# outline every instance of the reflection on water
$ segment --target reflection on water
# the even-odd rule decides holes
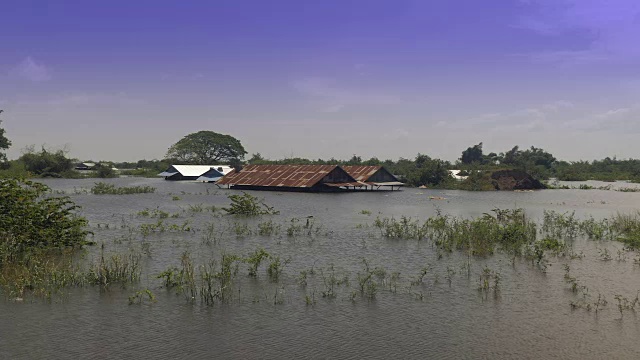
[[[583,259],[551,258],[546,274],[527,262],[498,255],[484,259],[472,259],[470,272],[464,268],[467,258],[460,253],[439,254],[429,241],[383,240],[371,225],[376,216],[409,216],[425,219],[439,212],[471,218],[498,208],[525,208],[529,216],[540,220],[544,209],[600,218],[640,209],[640,194],[598,190],[557,190],[530,192],[466,192],[443,190],[409,189],[399,192],[337,194],[315,194],[254,192],[282,213],[271,218],[282,226],[279,236],[236,236],[231,229],[238,222],[256,228],[258,221],[212,216],[211,211],[191,212],[189,205],[226,206],[228,190],[209,184],[130,178],[108,180],[121,185],[152,185],[158,188],[157,193],[125,196],[96,196],[82,193],[93,185],[93,180],[46,180],[53,189],[71,194],[90,221],[96,241],[117,252],[144,245],[142,281],[138,285],[124,289],[116,287],[104,292],[96,288],[71,289],[52,301],[0,302],[0,358],[171,358],[186,357],[231,358],[571,358],[640,358],[640,323],[633,312],[625,312],[621,320],[614,297],[617,293],[632,299],[640,288],[640,266],[634,264],[635,253],[628,253],[626,261],[618,261],[615,255],[622,244],[576,239],[573,251],[585,253]],[[279,284],[268,281],[263,264],[258,280],[248,279],[243,265],[239,270],[240,293],[231,304],[208,307],[186,302],[184,297],[162,289],[156,275],[169,266],[179,265],[181,253],[189,251],[197,264],[219,256],[222,252],[245,255],[259,247],[290,261]],[[351,300],[364,257],[371,265],[401,274],[395,293],[380,288],[374,301],[359,296]],[[126,228],[156,221],[135,214],[146,208],[182,214],[174,223],[189,221],[192,232],[151,233],[145,240],[138,234],[131,236]],[[576,297],[565,281],[563,264],[570,264],[572,275],[588,287],[589,296],[605,295],[609,304],[597,314],[568,306]],[[322,298],[323,284],[320,269],[326,272],[331,264],[338,273],[350,276],[350,284],[341,286],[336,299]],[[499,295],[483,297],[478,291],[479,276],[486,266],[501,274]],[[316,235],[291,238],[285,234],[291,218],[306,219],[309,215],[320,229]],[[157,303],[128,306],[128,297],[137,290],[149,287],[157,297]],[[317,269],[306,289],[299,285],[300,270]],[[211,222],[217,226],[215,242],[203,242],[203,231]],[[428,265],[430,269],[422,285],[413,288],[408,284]],[[614,256],[612,261],[602,261],[599,254],[606,247]],[[305,295],[315,294],[315,305],[306,305]],[[98,247],[89,248],[88,259],[96,258]],[[274,293],[282,302],[274,305]]]

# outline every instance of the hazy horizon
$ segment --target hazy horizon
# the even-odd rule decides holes
[[[405,1],[260,1],[174,2],[161,6],[151,1],[95,3],[76,1],[7,1],[3,2],[3,20],[0,24],[0,108],[5,110],[0,119],[13,145],[8,152],[9,159],[18,157],[25,146],[69,147],[71,156],[83,160],[131,161],[164,157],[168,147],[190,133],[205,129],[238,137],[250,155],[259,151],[264,157],[349,158],[355,153],[365,159],[375,156],[381,159],[413,158],[418,153],[453,161],[468,147],[483,141],[485,152],[505,152],[515,145],[541,147],[563,160],[592,160],[607,157],[640,158],[640,45],[640,2],[628,0],[495,0],[492,5],[470,0],[439,2]]]

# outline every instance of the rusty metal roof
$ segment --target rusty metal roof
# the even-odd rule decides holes
[[[353,166],[343,166],[341,167],[353,177],[357,180],[365,185],[380,186],[403,186],[404,183],[399,182],[395,176],[389,172],[382,166],[355,165]],[[371,177],[381,170],[387,172],[395,181],[380,182],[378,181],[368,181]]]
[[[288,187],[309,188],[319,183],[325,177],[338,167],[341,171],[345,171],[337,165],[248,165],[239,172],[233,171],[226,175],[216,183],[220,185],[243,185],[273,187]],[[357,182],[345,172],[352,182]]]
[[[372,176],[382,168],[382,166],[376,166],[356,165],[351,166],[342,166],[342,168],[349,173],[349,175],[353,176],[356,180],[365,182]]]

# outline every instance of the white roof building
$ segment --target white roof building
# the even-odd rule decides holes
[[[461,172],[461,170],[448,170],[450,174],[454,179],[459,180],[463,180],[467,179],[468,176],[461,176],[457,174]]]
[[[168,169],[157,175],[160,176],[165,177],[166,180],[196,180],[204,174],[208,172],[213,169],[222,174],[225,175],[233,170],[230,166],[224,165],[171,165]]]

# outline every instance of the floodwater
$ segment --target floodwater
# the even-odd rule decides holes
[[[93,286],[66,290],[49,302],[38,299],[0,300],[0,358],[187,358],[410,358],[569,359],[640,359],[640,321],[633,311],[618,312],[616,294],[634,299],[640,287],[640,266],[633,262],[638,254],[630,251],[619,258],[620,243],[575,239],[573,249],[585,257],[575,259],[550,257],[546,272],[524,260],[514,261],[502,254],[471,260],[469,271],[465,269],[466,256],[457,252],[440,254],[429,241],[383,239],[372,224],[376,216],[400,218],[401,214],[424,220],[438,212],[472,218],[497,208],[524,208],[530,217],[542,220],[543,210],[574,212],[579,217],[600,218],[640,210],[640,194],[600,190],[551,190],[531,192],[467,192],[443,190],[409,189],[397,192],[326,194],[252,192],[281,213],[259,219],[239,219],[198,210],[198,205],[223,207],[230,203],[226,195],[239,193],[195,182],[167,182],[157,179],[120,178],[106,181],[122,186],[149,185],[158,188],[155,194],[97,196],[85,193],[95,180],[45,180],[54,191],[65,192],[84,209],[97,243],[105,245],[106,253],[136,251],[143,253],[141,282],[122,288],[116,285],[105,291]],[[236,293],[230,303],[208,306],[165,289],[157,275],[171,266],[180,266],[180,256],[187,250],[196,265],[220,258],[222,253],[246,256],[260,247],[288,262],[278,283],[269,280],[265,263],[260,267],[257,279],[248,278],[245,264],[241,264],[233,286]],[[394,285],[380,285],[374,300],[360,295],[357,277],[363,270],[363,257],[371,267],[382,267],[387,274],[400,273]],[[571,308],[570,303],[585,295],[573,293],[564,278],[563,264],[569,264],[572,275],[587,288],[592,303],[601,293],[609,303],[598,312]],[[154,232],[146,236],[130,230],[159,220],[136,215],[142,209],[158,209],[181,216],[163,220],[168,224],[186,225],[191,231]],[[500,290],[486,295],[478,290],[480,274],[486,266],[501,275]],[[237,235],[235,231],[245,225],[255,233],[258,223],[269,220],[282,225],[278,236]],[[349,278],[349,283],[337,286],[335,299],[322,296],[331,265],[336,276]],[[157,300],[129,306],[128,298],[136,291],[149,288]],[[304,226],[309,220],[317,231],[291,236],[286,235],[294,217]],[[84,256],[86,261],[96,261],[101,246],[92,246]],[[314,268],[305,288],[299,283],[300,272]],[[420,285],[410,285],[426,265],[430,269]],[[611,261],[602,261],[601,254],[605,248],[614,256]],[[203,240],[211,223],[215,229],[207,241]],[[305,300],[305,295],[313,300],[310,306]],[[634,184],[615,184],[627,188]],[[609,184],[589,183],[595,187]]]

